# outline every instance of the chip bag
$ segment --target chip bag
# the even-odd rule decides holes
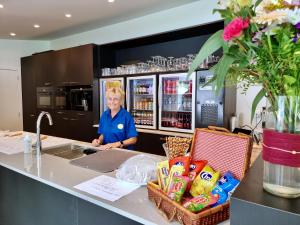
[[[169,168],[169,164],[168,160],[167,160],[157,163],[157,171],[158,183],[161,189],[164,190],[166,187],[168,182]]]
[[[216,186],[212,191],[213,194],[217,194],[219,195],[219,199],[217,203],[214,205],[217,205],[225,203],[230,197],[240,182],[239,180],[235,179],[232,173],[228,171],[221,177]]]
[[[190,163],[189,174],[189,178],[192,180],[194,180],[196,176],[204,167],[207,163],[207,160],[201,160],[199,161],[195,161]]]
[[[189,178],[185,176],[180,176],[174,175],[170,183],[170,187],[168,193],[167,192],[168,197],[177,202],[181,202],[180,201],[186,189],[187,185],[189,181]]]
[[[193,182],[190,190],[190,194],[195,197],[196,196],[204,193],[208,193],[207,194],[211,192],[219,178],[220,174],[220,172],[215,172],[210,166],[206,165],[203,169],[197,176]]]
[[[183,174],[185,169],[184,168],[183,166],[179,165],[173,165],[171,169],[170,170],[169,175],[167,181],[167,185],[164,190],[164,192],[168,193],[170,188],[170,184],[173,177],[175,175],[179,176]]]
[[[218,201],[218,196],[216,195],[210,194],[212,193],[206,194],[205,193],[200,195],[199,195],[184,203],[183,206],[184,207],[188,209],[189,211],[194,212],[198,212],[205,208],[214,204]]]
[[[169,168],[172,168],[173,165],[179,165],[184,167],[184,173],[181,175],[187,176],[189,172],[190,166],[190,157],[188,156],[180,156],[182,157],[177,157],[170,160],[169,161]]]

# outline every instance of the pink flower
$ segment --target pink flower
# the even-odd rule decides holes
[[[226,41],[229,41],[236,37],[239,37],[244,29],[248,28],[249,24],[249,20],[247,17],[244,21],[242,18],[243,17],[237,17],[228,24],[224,29],[223,35],[223,39]]]

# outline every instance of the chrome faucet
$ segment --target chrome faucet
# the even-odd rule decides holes
[[[40,137],[40,124],[42,119],[44,115],[46,115],[49,121],[49,125],[53,125],[52,117],[51,116],[48,112],[42,111],[39,115],[37,121],[37,135],[36,150],[36,154],[39,155],[40,155],[42,148]]]

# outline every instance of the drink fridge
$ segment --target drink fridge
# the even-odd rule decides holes
[[[125,93],[124,78],[122,77],[118,78],[111,78],[99,79],[100,95],[100,116],[107,109],[106,92],[107,89],[115,87],[119,87],[123,89],[123,90]]]
[[[159,129],[162,130],[175,131],[182,132],[186,132],[193,133],[195,126],[195,73],[192,74],[188,80],[186,73],[177,73],[175,74],[165,74],[159,76]]]
[[[130,112],[134,119],[136,127],[141,128],[156,129],[157,112],[156,111],[156,75],[149,75],[151,76],[129,77],[127,79],[127,92],[126,90],[127,96],[127,110]]]

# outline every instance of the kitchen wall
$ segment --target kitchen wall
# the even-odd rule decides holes
[[[22,100],[21,77],[20,57],[31,55],[32,53],[44,51],[49,50],[50,42],[46,41],[33,41],[11,40],[6,40],[0,39],[0,106],[0,130],[23,130],[22,119]]]
[[[212,10],[216,7],[217,0],[212,0],[208,1],[204,0],[199,0],[199,1],[156,13],[151,14],[141,17],[112,25],[107,26],[97,29],[73,35],[51,41],[51,49],[59,49],[89,43],[102,44],[139,37],[151,35],[157,33],[159,33],[200,25],[221,19],[217,14],[212,14]]]

